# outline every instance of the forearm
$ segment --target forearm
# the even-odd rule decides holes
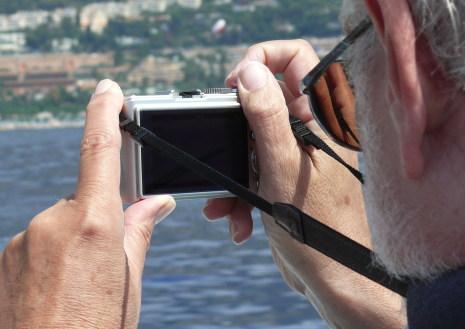
[[[381,329],[404,329],[406,326],[406,319],[403,306],[403,300],[400,296],[341,266],[335,264],[335,267],[339,267],[331,278],[322,278],[318,284],[312,283],[306,284],[304,293],[311,303],[316,307],[320,314],[327,322],[331,328],[342,328],[371,329],[375,327]]]
[[[269,220],[264,219],[265,226],[270,239],[270,245],[274,259],[285,280],[293,289],[306,296],[332,328],[371,328],[376,324],[376,328],[405,328],[405,318],[402,298],[386,289],[322,255],[316,251],[292,239],[279,227]]]

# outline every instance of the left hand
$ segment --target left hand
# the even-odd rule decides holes
[[[174,209],[174,200],[167,196],[148,199],[135,204],[124,212],[119,190],[120,180],[120,158],[121,136],[119,128],[119,113],[123,105],[123,93],[116,83],[106,80],[100,83],[87,108],[86,123],[81,148],[80,175],[74,199],[60,201],[34,218],[27,229],[13,238],[0,255],[0,323],[2,328],[65,328],[69,329],[98,328],[137,328],[141,299],[141,282],[146,252],[149,247],[154,224],[160,221]]]

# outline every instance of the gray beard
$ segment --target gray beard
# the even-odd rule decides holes
[[[349,58],[349,73],[355,86],[357,98],[357,113],[361,134],[366,171],[366,183],[364,187],[365,204],[374,250],[377,255],[377,259],[393,276],[409,276],[424,279],[431,279],[452,268],[460,266],[460,261],[455,251],[463,247],[463,232],[449,228],[447,232],[437,236],[436,232],[445,232],[444,225],[453,225],[442,222],[444,215],[448,213],[447,206],[428,196],[427,191],[434,191],[434,182],[437,177],[422,183],[406,182],[400,167],[400,160],[387,157],[386,154],[399,154],[397,140],[388,139],[394,135],[392,123],[389,119],[390,107],[396,105],[388,96],[379,91],[387,90],[385,81],[388,77],[383,59],[383,50],[373,29],[357,41],[350,51]]]

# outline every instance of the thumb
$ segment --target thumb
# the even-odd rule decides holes
[[[125,213],[125,229],[124,246],[128,261],[132,271],[142,275],[146,253],[150,246],[152,233],[155,225],[159,223],[164,219],[174,210],[176,205],[174,199],[170,196],[159,196],[147,199],[134,204],[127,209]]]
[[[284,96],[280,86],[278,82],[268,68],[259,62],[252,61],[240,71],[238,75],[238,86],[241,103],[250,126],[256,137],[256,147],[260,162],[267,164],[267,168],[261,167],[261,173],[265,174],[266,169],[273,170],[268,164],[275,164],[279,166],[287,163],[285,157],[292,155],[298,145],[290,127],[289,118],[289,114]]]

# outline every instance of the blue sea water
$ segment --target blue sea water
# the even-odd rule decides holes
[[[290,290],[283,282],[279,273],[274,265],[260,221],[256,218],[253,238],[240,248],[230,243],[227,222],[209,223],[202,218],[201,211],[204,200],[179,202],[176,212],[157,227],[147,259],[143,281],[143,298],[140,328],[189,329],[211,329],[215,328],[322,329],[327,327],[307,300]],[[74,191],[78,169],[79,146],[81,129],[54,129],[50,130],[27,130],[0,132],[0,250],[4,247],[10,238],[25,228],[32,217]]]

